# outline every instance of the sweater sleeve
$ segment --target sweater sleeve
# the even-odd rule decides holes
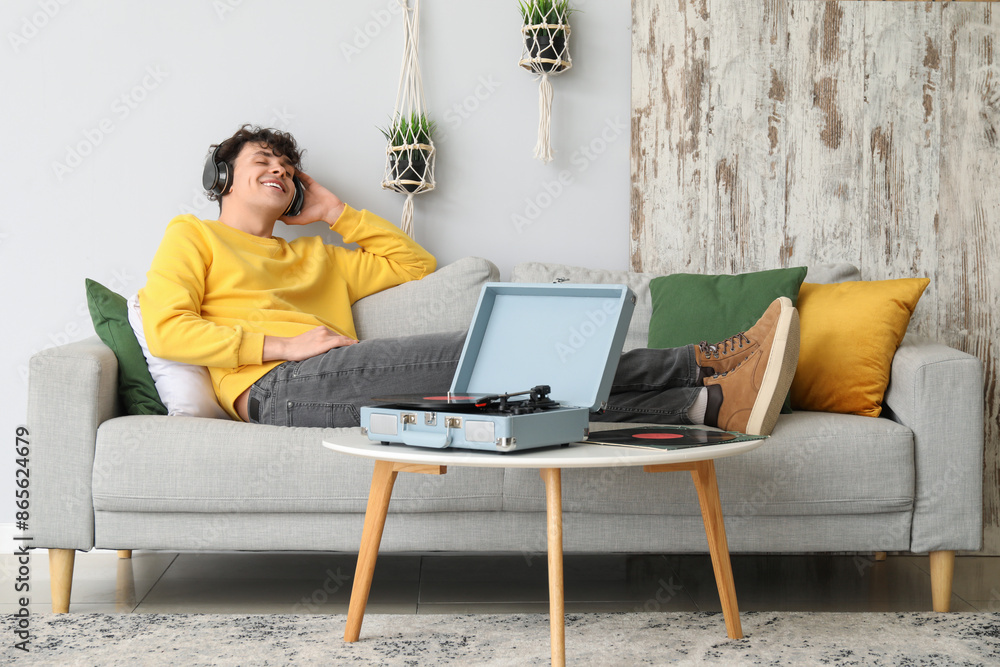
[[[346,243],[357,243],[361,250],[352,252],[339,247],[329,246],[347,283],[352,303],[366,296],[403,283],[422,278],[436,270],[436,258],[390,222],[366,210],[359,211],[347,206],[331,228],[340,234]]]
[[[211,250],[194,221],[185,221],[183,216],[171,222],[154,257],[151,269],[148,273],[146,286],[139,293],[144,329],[150,351],[154,356],[185,363],[220,368],[235,368],[242,365],[262,363],[264,334],[246,331],[242,326],[223,326],[201,318],[201,306],[205,291],[206,275],[212,260]]]

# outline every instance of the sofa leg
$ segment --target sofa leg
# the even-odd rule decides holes
[[[132,559],[132,550],[117,550],[118,557],[121,559]]]
[[[955,550],[930,551],[930,566],[933,608],[937,612],[950,612],[950,600],[952,591],[955,557]]]
[[[117,613],[130,613],[135,610],[137,605],[133,566],[133,562],[131,558],[119,558],[116,562],[116,589],[115,604]]]
[[[877,562],[884,562],[887,558],[887,552],[883,551],[875,551],[874,554],[874,560]]]
[[[69,549],[48,549],[53,613],[68,613],[72,586],[72,580],[75,558],[75,550]]]

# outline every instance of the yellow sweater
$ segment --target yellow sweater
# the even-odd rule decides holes
[[[324,324],[338,333],[357,338],[350,305],[363,297],[434,272],[436,259],[391,223],[371,213],[347,207],[331,228],[342,236],[346,243],[357,243],[360,249],[352,250],[324,244],[320,237],[302,237],[291,241],[258,237],[210,220],[204,221],[192,215],[180,215],[170,222],[147,275],[147,284],[138,294],[149,351],[157,357],[208,367],[220,405],[234,418],[238,418],[233,407],[236,397],[282,361],[262,362],[264,335],[292,337]]]

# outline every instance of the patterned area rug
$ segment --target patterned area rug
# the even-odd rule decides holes
[[[365,618],[360,641],[351,645],[342,641],[345,616],[291,615],[42,614],[30,617],[30,653],[14,649],[8,635],[0,663],[31,665],[313,665],[546,665],[550,654],[547,614],[463,615],[370,615]],[[727,640],[721,613],[663,613],[567,614],[566,619],[567,665],[695,665],[709,663],[724,665],[1000,665],[1000,613],[790,613],[744,612],[741,616],[745,639]]]

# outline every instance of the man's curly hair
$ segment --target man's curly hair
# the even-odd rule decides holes
[[[297,172],[301,169],[301,158],[305,151],[299,149],[294,138],[290,133],[279,130],[244,124],[234,135],[218,144],[213,144],[209,150],[209,155],[218,147],[217,159],[227,163],[231,176],[234,172],[234,162],[246,143],[265,144],[279,157],[286,155]],[[217,201],[222,197],[211,192],[206,192],[206,196],[212,201]]]

